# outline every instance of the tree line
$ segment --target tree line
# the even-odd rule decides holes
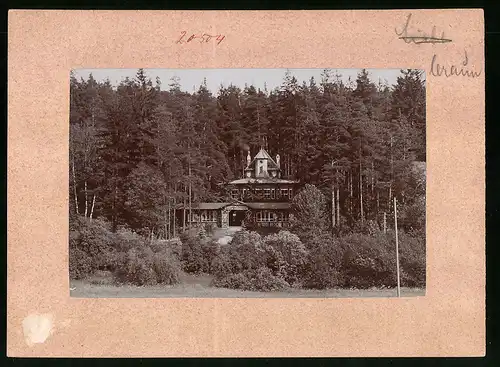
[[[255,154],[262,145],[272,156],[281,155],[282,178],[291,178],[317,186],[329,197],[331,229],[353,228],[368,221],[380,221],[383,213],[390,213],[392,198],[397,197],[414,229],[423,229],[421,201],[425,193],[425,183],[414,178],[415,162],[425,162],[425,81],[420,70],[402,70],[394,86],[372,82],[366,70],[361,70],[355,81],[344,82],[341,75],[325,69],[318,82],[313,78],[302,84],[287,70],[281,86],[271,91],[258,89],[252,85],[220,87],[216,95],[211,94],[204,80],[197,91],[190,93],[181,90],[180,80],[174,77],[164,89],[160,79],[151,80],[143,69],[139,69],[135,77],[126,79],[116,86],[112,86],[109,80],[98,82],[91,74],[87,80],[76,78],[72,73],[70,81],[70,213],[92,218],[100,217],[110,221],[113,230],[124,225],[140,233],[168,238],[177,234],[180,223],[176,223],[173,209],[182,203],[188,209],[194,203],[204,201],[226,201],[231,199],[223,183],[242,176],[248,150]]]

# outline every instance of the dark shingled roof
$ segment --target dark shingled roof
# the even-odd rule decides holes
[[[220,209],[230,204],[230,203],[225,202],[227,203],[193,203],[191,206],[192,209],[198,210],[215,210]],[[177,205],[177,209],[181,209],[183,208],[183,204],[182,203]],[[186,209],[188,207],[187,203],[186,205]]]
[[[223,208],[229,205],[241,205],[246,206],[252,209],[258,209],[262,210],[269,209],[281,210],[290,209],[291,205],[289,202],[253,202],[247,203],[236,201],[235,202],[215,203],[193,203],[191,207],[194,210],[218,210]],[[178,209],[182,209],[184,204],[179,204],[175,207]]]
[[[246,203],[247,206],[253,209],[290,209],[291,207],[291,203],[287,202],[261,202],[257,203]]]

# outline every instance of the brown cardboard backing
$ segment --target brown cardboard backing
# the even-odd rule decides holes
[[[454,42],[442,44],[407,44],[396,35],[395,28],[402,30],[409,11],[34,11],[24,10],[9,12],[8,77],[8,315],[7,351],[9,356],[159,357],[164,356],[479,356],[485,353],[485,252],[484,85],[483,10],[412,10],[412,29],[431,33],[433,26]],[[427,289],[425,297],[402,299],[73,299],[69,295],[68,264],[68,143],[69,71],[78,68],[141,68],[419,68],[427,71]],[[54,330],[44,343],[28,345],[23,335],[23,319],[35,313],[51,315]],[[478,78],[429,75],[434,54],[440,64],[482,72]],[[181,32],[225,34],[223,42],[175,44]],[[465,51],[468,56],[467,66],[463,66]]]

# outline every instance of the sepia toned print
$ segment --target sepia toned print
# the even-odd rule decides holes
[[[74,70],[71,75],[70,140],[70,219],[69,266],[72,297],[384,297],[424,295],[426,279],[425,210],[426,155],[425,76],[422,70],[311,69],[141,70]],[[199,78],[194,87],[183,81]]]

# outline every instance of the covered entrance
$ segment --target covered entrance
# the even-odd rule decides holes
[[[231,210],[229,213],[229,226],[242,226],[243,220],[244,220],[246,215],[246,211],[242,210]]]
[[[247,212],[249,208],[246,204],[241,202],[235,201],[222,209],[221,218],[221,222],[222,228],[227,228],[230,226],[236,227],[238,226],[242,226],[244,220]]]

